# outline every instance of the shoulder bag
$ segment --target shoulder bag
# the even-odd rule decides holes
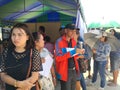
[[[30,76],[30,72],[32,67],[31,68],[32,64],[32,50],[31,48],[30,55],[30,62],[27,74],[26,78],[28,78]],[[35,82],[36,90],[41,90],[40,87],[39,82],[38,84],[38,80]]]

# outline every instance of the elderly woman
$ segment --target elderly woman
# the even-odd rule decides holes
[[[54,69],[53,62],[52,54],[45,48],[44,47],[44,38],[42,34],[40,32],[39,34],[36,32],[34,32],[33,35],[36,49],[39,51],[39,54],[41,58],[43,67],[43,71],[41,72],[40,70],[39,74],[40,73],[39,83],[40,81],[41,90],[55,90],[55,87],[54,87],[56,84],[56,77]],[[50,63],[48,64],[50,65],[46,65],[45,63]],[[51,61],[53,63],[50,64]],[[46,70],[46,68],[47,68],[49,70]],[[50,67],[48,68],[46,67]],[[46,72],[48,73],[45,73]]]

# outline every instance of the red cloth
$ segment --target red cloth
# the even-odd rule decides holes
[[[55,56],[56,64],[55,62],[56,66],[56,70],[58,79],[65,81],[67,81],[68,77],[68,58],[72,57],[71,56],[70,52],[68,52],[65,54],[62,53],[62,48],[67,48],[68,47],[68,43],[66,39],[66,36],[65,35],[61,37],[56,41],[55,48]],[[79,70],[77,58],[77,56],[74,56],[74,58],[76,70],[77,72]],[[76,45],[76,42],[73,38],[72,40],[72,47],[73,49]]]

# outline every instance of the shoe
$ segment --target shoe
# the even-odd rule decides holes
[[[101,87],[96,90],[103,90],[105,89]]]
[[[116,87],[118,85],[112,82],[107,84],[109,86]]]

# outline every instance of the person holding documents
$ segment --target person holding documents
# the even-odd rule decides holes
[[[76,41],[74,39],[74,33],[76,32],[76,28],[74,24],[67,24],[65,27],[65,34],[58,39],[55,44],[55,59],[57,79],[61,80],[60,81],[61,86],[61,90],[75,90],[76,81],[77,75],[79,71],[78,61],[77,60],[78,54],[82,54],[84,53],[84,49],[80,49],[76,48]]]

